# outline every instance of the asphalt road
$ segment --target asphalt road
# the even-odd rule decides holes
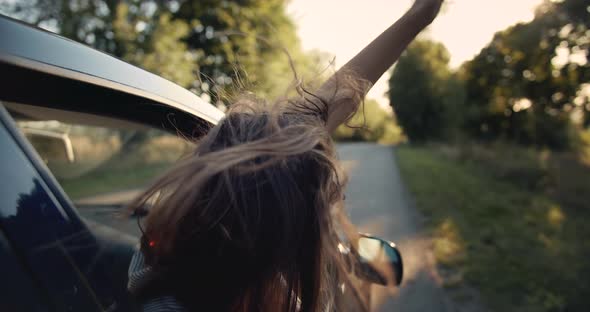
[[[338,144],[338,153],[348,174],[349,180],[346,192],[346,208],[353,223],[357,225],[360,231],[376,235],[396,243],[401,251],[404,262],[404,280],[400,288],[392,290],[378,286],[372,286],[372,306],[375,311],[453,311],[450,304],[440,285],[440,280],[434,268],[433,256],[428,241],[420,233],[420,219],[400,177],[393,147],[366,143]]]

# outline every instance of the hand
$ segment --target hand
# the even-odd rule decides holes
[[[428,24],[432,23],[440,11],[442,5],[445,0],[415,0],[415,1],[410,11],[416,14],[425,19],[424,21]]]

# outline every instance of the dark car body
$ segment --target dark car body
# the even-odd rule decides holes
[[[108,123],[114,120],[121,125],[127,123],[193,137],[203,134],[223,117],[223,113],[190,92],[164,79],[105,54],[64,38],[5,17],[0,18],[0,311],[132,311],[136,308],[126,291],[127,267],[137,242],[133,237],[102,226],[91,226],[80,214],[60,184],[15,122],[16,119],[37,120],[52,119],[54,114],[71,121],[91,119],[95,123]]]

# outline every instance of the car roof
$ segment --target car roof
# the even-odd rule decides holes
[[[81,84],[91,85],[116,92],[111,94],[122,94],[146,100],[148,102],[167,107],[169,111],[187,113],[210,124],[215,124],[224,116],[223,112],[189,91],[165,79],[97,50],[47,31],[31,26],[19,21],[0,15],[0,64],[12,68],[31,70],[46,75],[58,77]],[[15,77],[24,76],[15,73]]]

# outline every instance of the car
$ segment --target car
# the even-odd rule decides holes
[[[126,290],[128,265],[137,245],[140,233],[137,224],[139,216],[121,216],[124,206],[137,195],[146,184],[192,150],[195,141],[223,118],[224,113],[191,92],[165,79],[78,43],[7,17],[0,16],[0,111],[0,295],[0,311],[136,311],[138,307]],[[391,244],[368,235],[363,235],[369,245],[376,243],[386,249],[396,271],[397,283],[401,283],[401,255]],[[385,283],[373,271],[360,269],[371,282]]]
[[[133,311],[133,304],[126,292],[128,264],[137,244],[136,235],[137,227],[131,222],[117,220],[115,212],[135,194],[134,189],[164,170],[182,153],[192,146],[180,137],[198,138],[225,115],[218,109],[187,90],[153,74],[75,42],[6,17],[0,17],[0,102],[1,197],[0,212],[0,275],[0,311]],[[174,155],[162,156],[157,149],[142,151],[148,159],[145,164],[131,156],[140,146],[131,146],[141,138],[155,141]]]

